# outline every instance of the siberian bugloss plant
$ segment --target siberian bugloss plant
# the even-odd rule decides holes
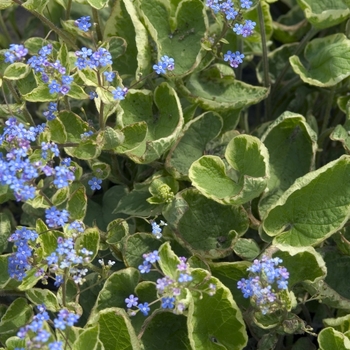
[[[348,228],[350,208],[350,105],[348,93],[350,69],[349,4],[344,1],[280,0],[109,0],[6,0],[0,1],[0,338],[0,349],[39,349],[59,350],[112,349],[241,350],[349,349],[349,326],[350,294],[347,280],[350,263],[350,234]]]

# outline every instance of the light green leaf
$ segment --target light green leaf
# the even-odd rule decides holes
[[[18,80],[24,78],[28,75],[31,70],[30,66],[27,64],[19,62],[17,62],[10,64],[5,70],[4,74],[4,78],[10,80]]]
[[[241,258],[245,260],[249,260],[251,261],[257,257],[260,253],[260,249],[258,245],[253,239],[239,238],[235,243],[233,247],[234,252]]]
[[[172,74],[179,75],[189,74],[199,64],[203,51],[201,45],[201,41],[204,36],[207,29],[207,18],[204,5],[200,0],[184,0],[179,3],[174,18],[170,18],[170,7],[166,2],[159,0],[150,0],[146,1],[142,1],[140,5],[141,14],[145,22],[146,26],[158,48],[158,60],[163,54],[175,59],[175,68]]]
[[[158,250],[159,255],[160,259],[158,263],[161,268],[161,269],[165,275],[171,277],[171,278],[176,280],[177,274],[178,274],[178,270],[177,265],[181,264],[180,263],[180,260],[176,254],[172,250],[169,242],[164,242]]]
[[[271,208],[263,222],[263,227],[266,233],[270,236],[277,236],[274,242],[295,246],[305,246],[319,244],[334,233],[344,226],[348,220],[350,215],[350,186],[343,186],[350,181],[350,156],[342,156],[342,157],[324,166],[316,171],[310,173],[296,180],[294,184],[287,190]]]
[[[237,234],[241,235],[248,229],[248,219],[245,213],[241,207],[229,206],[222,205],[203,196],[196,189],[187,189],[178,193],[172,203],[167,206],[163,214],[169,226],[172,230],[181,244],[193,252],[210,259],[215,259],[224,257],[231,253],[231,245]],[[226,220],[222,220],[223,216]]]
[[[72,220],[83,220],[85,216],[87,208],[87,203],[86,190],[85,188],[82,184],[81,187],[80,187],[72,193],[68,200],[67,209],[69,213]]]
[[[186,124],[182,136],[179,137],[167,156],[166,165],[167,170],[176,178],[187,178],[189,169],[192,163],[201,157],[209,141],[217,137],[221,130],[223,125],[222,119],[218,114],[211,112],[206,112]]]
[[[19,298],[15,299],[7,309],[5,313],[2,317],[0,323],[0,339],[1,343],[5,343],[5,342],[9,337],[13,336],[17,333],[18,329],[28,323],[33,314],[32,308],[28,304],[26,298]]]
[[[268,89],[263,87],[253,86],[234,79],[233,70],[229,67],[222,65],[215,65],[202,72],[192,74],[185,86],[178,82],[178,87],[190,102],[197,104],[205,110],[212,110],[217,112],[241,109],[257,103],[266,98],[268,94]]]
[[[304,55],[309,64],[305,67],[298,56],[293,56],[289,58],[289,60],[295,73],[298,74],[303,81],[311,85],[323,87],[333,86],[345,79],[350,75],[350,41],[344,34],[338,33],[325,37],[315,39],[308,43],[304,51]]]
[[[123,126],[137,122],[146,121],[148,125],[148,131],[146,137],[138,147],[126,153],[131,159],[137,163],[149,163],[159,158],[165,152],[169,149],[181,131],[183,124],[183,118],[182,111],[179,99],[174,89],[166,83],[163,83],[156,88],[154,95],[154,100],[159,112],[155,115],[153,108],[152,96],[150,91],[144,90],[130,90],[125,99],[121,103],[121,107],[124,112],[118,118]]]
[[[12,290],[16,289],[21,282],[18,281],[12,278],[10,278],[8,271],[8,260],[11,255],[12,254],[3,254],[5,255],[0,255],[0,289],[3,290]]]
[[[32,288],[28,290],[25,292],[26,296],[34,305],[45,304],[47,310],[54,312],[58,312],[61,309],[58,302],[56,295],[54,293],[47,289]]]
[[[350,2],[347,0],[339,0],[335,1],[331,0],[320,0],[316,1],[310,0],[297,0],[300,7],[304,10],[306,18],[314,27],[319,29],[323,29],[334,26],[344,21],[350,17]]]
[[[269,163],[270,177],[267,182],[268,192],[264,193],[259,203],[259,210],[261,217],[264,217],[268,209],[294,182],[298,178],[306,174],[314,168],[315,155],[318,147],[317,142],[317,135],[306,122],[302,115],[286,111],[269,126],[261,138],[261,140],[267,148],[269,152]]]
[[[130,75],[138,79],[140,74],[144,75],[148,73],[150,68],[150,52],[148,40],[148,34],[137,13],[137,8],[135,8],[135,2],[128,0],[123,0],[115,3],[109,18],[106,23],[103,36],[106,41],[109,37],[118,36],[123,38],[127,44],[125,54],[114,60],[113,69],[118,71],[120,75]]]
[[[225,156],[229,165],[234,169],[226,169],[224,162],[218,156],[203,156],[192,164],[189,171],[189,177],[196,188],[207,197],[223,204],[228,204],[239,205],[249,201],[259,196],[266,187],[269,175],[268,170],[268,151],[261,141],[255,137],[248,135],[240,135],[233,138],[229,143],[226,149]]]
[[[104,347],[99,339],[99,323],[94,326],[86,329],[82,332],[79,335],[79,336],[74,343],[72,347],[72,350],[81,350],[83,349],[100,350],[104,349]]]
[[[88,324],[91,325],[95,324],[99,314],[101,311],[105,311],[111,307],[116,307],[125,308],[125,298],[134,293],[134,290],[138,283],[140,274],[138,270],[133,268],[126,268],[118,271],[109,276],[104,285],[98,296],[95,304],[91,312],[90,316],[88,320]]]
[[[334,328],[327,327],[329,328],[322,329],[318,336],[319,349],[322,350],[336,349],[339,350],[350,350],[350,342],[349,338],[342,333],[333,329]]]
[[[50,0],[27,0],[22,6],[28,10],[31,11],[35,11],[41,14],[43,14],[42,13],[46,7],[49,1]]]
[[[10,237],[11,233],[11,224],[10,217],[5,213],[0,213],[0,253],[1,253],[6,249],[8,242],[8,238]]]
[[[25,94],[23,94],[24,99],[29,102],[45,102],[56,101],[57,99],[57,94],[50,94],[48,86],[43,84],[41,84],[29,92]]]
[[[51,137],[50,136],[51,141],[64,144],[67,140],[67,134],[64,127],[63,123],[57,118],[53,119],[55,120],[47,121],[48,128],[49,127],[50,135]]]
[[[88,3],[94,8],[99,10],[103,8],[107,4],[108,0],[87,0]]]
[[[93,253],[93,254],[88,256],[91,262],[94,259],[98,251],[99,247],[100,239],[100,235],[99,231],[95,228],[89,228],[84,231],[84,233],[79,235],[75,243],[75,248],[78,253],[81,249],[85,248],[89,251]]]
[[[7,8],[12,6],[13,3],[12,0],[1,0],[0,3],[0,10],[3,10]]]
[[[212,297],[205,293],[201,294],[201,297],[194,295],[189,307],[187,324],[190,342],[192,349],[201,349],[210,350],[219,349],[242,350],[246,345],[248,339],[242,315],[228,288],[223,285],[218,279],[211,277],[208,283],[212,283],[216,285],[216,292]],[[194,278],[201,276],[204,278],[208,274],[203,270],[198,269],[193,272]]]
[[[112,350],[141,350],[140,344],[133,327],[131,324],[130,319],[126,313],[123,309],[115,308],[109,308],[104,310],[99,313],[97,322],[99,326],[100,330],[99,338],[104,345],[105,349]]]

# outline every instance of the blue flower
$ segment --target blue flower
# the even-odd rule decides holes
[[[173,297],[166,297],[162,298],[162,305],[161,303],[162,308],[166,309],[167,308],[171,309],[175,307],[174,306],[175,298]]]
[[[23,45],[11,44],[9,48],[9,50],[5,51],[4,55],[5,57],[5,62],[8,63],[13,63],[16,61],[22,61],[22,60],[28,53],[28,49],[26,49]]]
[[[127,298],[125,299],[126,305],[127,303],[127,308],[131,308],[131,307],[139,305],[138,304],[138,297],[136,297],[132,294]]]
[[[155,250],[153,252],[146,254],[143,255],[144,258],[146,262],[155,263],[160,260],[160,258],[158,254],[158,252],[159,251]]]
[[[91,26],[90,20],[90,16],[83,16],[75,21],[75,24],[77,27],[85,32],[89,31],[89,29]]]
[[[51,83],[50,85],[49,83],[49,88],[50,90],[49,89],[50,94],[59,93],[61,89],[61,85],[55,80],[54,79]]]
[[[151,268],[151,264],[146,261],[143,261],[143,264],[138,266],[138,268],[142,274],[147,273],[149,273]]]
[[[106,71],[102,74],[104,74],[105,78],[108,82],[112,82],[115,77],[115,73],[114,72],[110,72]]]
[[[100,190],[101,188],[100,184],[102,183],[102,180],[96,177],[93,177],[92,179],[88,181],[88,183],[91,189],[94,190]]]
[[[128,91],[128,89],[127,88],[123,88],[123,89],[119,87],[116,88],[116,89],[112,91],[113,97],[116,100],[124,100],[126,95]]]
[[[146,302],[144,303],[142,305],[142,303],[138,305],[139,310],[143,313],[144,316],[148,316],[149,310],[150,312],[150,307],[147,305],[150,305]]]
[[[253,3],[251,2],[253,1],[247,0],[243,0],[239,1],[241,2],[241,8],[249,9]]]
[[[68,211],[64,209],[60,211],[54,206],[45,210],[46,223],[49,227],[54,228],[60,227],[64,225],[69,219],[69,215]]]

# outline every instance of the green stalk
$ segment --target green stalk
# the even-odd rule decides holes
[[[92,8],[92,15],[94,23],[96,23],[96,28],[97,38],[98,42],[101,42],[103,39],[101,24],[99,17],[98,11],[94,8]]]
[[[0,27],[5,37],[7,42],[7,47],[12,41],[11,37],[10,35],[5,24],[3,18],[1,10],[0,13]]]
[[[25,8],[20,0],[12,0],[12,1],[21,6],[29,12],[36,17],[43,23],[46,25],[53,31],[64,41],[69,45],[75,50],[79,50],[78,46],[74,43],[71,39],[64,31],[60,29],[53,23],[45,17],[39,13],[37,11]]]
[[[5,79],[3,79],[5,82],[8,88],[18,104],[21,104],[22,102],[21,98],[20,97],[12,84],[9,80]],[[24,104],[23,114],[25,118],[29,124],[35,126],[35,123],[31,115],[27,109],[25,105]]]
[[[320,135],[321,134],[326,130],[329,123],[332,106],[335,93],[335,89],[336,85],[330,89],[329,97],[328,95],[328,97],[326,106],[324,110],[323,122]]]
[[[258,13],[258,17],[260,28],[261,35],[262,49],[263,70],[264,72],[264,86],[269,89],[271,85],[269,75],[268,55],[267,50],[267,44],[264,19],[261,2],[260,0],[257,7]],[[269,98],[265,100],[265,120],[268,120],[271,115],[271,102]]]
[[[67,21],[70,17],[70,14],[71,10],[72,0],[68,0],[66,11],[66,19]]]

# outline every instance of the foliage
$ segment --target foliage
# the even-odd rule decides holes
[[[350,349],[350,294],[347,281],[350,263],[350,100],[348,94],[350,79],[350,1],[296,0],[0,0],[0,290],[0,349],[106,349],[242,350],[247,349]]]

